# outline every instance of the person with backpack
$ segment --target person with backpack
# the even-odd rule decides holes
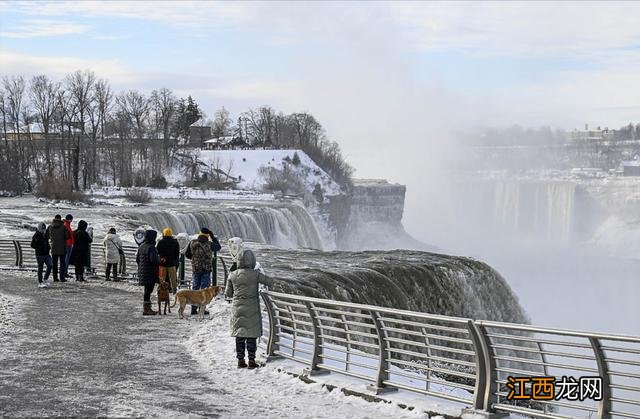
[[[173,237],[173,232],[171,228],[168,227],[163,230],[163,238],[158,242],[157,247],[160,259],[160,281],[169,281],[171,289],[171,292],[175,294],[177,291],[177,269],[180,257],[180,246],[176,238]]]
[[[122,240],[116,232],[116,228],[111,227],[108,232],[103,241],[103,243],[105,254],[105,263],[106,269],[105,276],[105,280],[110,282],[110,273],[113,272],[113,281],[118,283],[118,264],[121,260],[121,255],[124,253]]]
[[[87,230],[88,225],[86,221],[80,220],[78,224],[78,228],[74,231],[74,244],[71,255],[69,259],[71,264],[75,265],[75,274],[76,282],[85,282],[84,275],[85,267],[89,265],[89,253],[92,239]]]
[[[49,239],[47,235],[47,228],[44,222],[39,222],[31,241],[31,246],[35,251],[37,266],[37,275],[39,287],[47,287],[47,282],[52,270],[52,260],[50,254],[50,248]],[[47,268],[43,279],[44,264]]]
[[[213,267],[213,260],[215,252],[221,251],[221,246],[218,240],[215,236],[212,231],[205,227],[202,227],[197,239],[191,241],[186,250],[185,254],[186,258],[191,260],[193,273],[192,282],[192,290],[208,288],[211,282],[211,274]],[[191,311],[192,316],[197,314],[197,306],[192,304]],[[205,309],[205,315],[210,314]]]
[[[66,282],[65,273],[65,266],[66,244],[69,236],[69,232],[62,221],[61,215],[57,214],[47,229],[46,234],[49,239],[53,266],[52,273],[53,271],[54,282]]]
[[[138,249],[136,257],[136,261],[138,265],[138,276],[139,280],[144,286],[143,309],[143,315],[156,315],[158,313],[152,309],[152,304],[150,298],[156,283],[158,283],[158,268],[160,263],[160,259],[156,247],[157,231],[149,229],[145,233],[145,239]]]

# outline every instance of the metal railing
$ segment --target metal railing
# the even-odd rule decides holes
[[[0,265],[9,266],[22,269],[36,269],[37,263],[35,253],[30,246],[30,241],[21,239],[0,239]],[[120,277],[125,278],[137,278],[137,271],[136,256],[138,247],[134,245],[124,243],[122,247],[123,249],[123,255],[121,255],[121,261],[118,265],[118,272]],[[101,240],[96,238],[91,246],[91,271],[97,275],[101,275],[106,270],[104,248]],[[228,260],[218,254],[214,263],[215,277],[225,285],[229,274]],[[190,287],[192,275],[192,268],[190,263],[181,255],[181,262],[182,268],[178,268],[178,280],[182,287]]]
[[[366,381],[375,392],[401,389],[462,403],[477,411],[515,413],[545,418],[595,417],[602,418],[619,417],[640,418],[640,337],[582,332],[444,316],[264,291],[262,297],[266,335],[262,340],[268,356],[280,356],[305,364],[311,374],[327,371],[339,373]],[[549,376],[555,380],[553,394],[557,396],[560,390],[559,380],[563,377],[601,377],[601,400],[574,400],[559,398],[528,400],[507,400],[509,376],[539,380]],[[530,382],[521,389],[526,393],[533,390]]]

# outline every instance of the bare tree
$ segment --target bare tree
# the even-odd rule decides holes
[[[232,120],[230,119],[230,115],[228,110],[223,107],[215,111],[212,127],[212,136],[217,138],[230,135],[231,131]]]
[[[50,132],[57,104],[57,95],[60,87],[58,83],[54,83],[45,75],[39,75],[32,78],[30,84],[30,94],[31,102],[37,114],[37,118],[42,125],[45,137],[45,166],[48,177],[53,174],[53,168],[51,152]]]
[[[79,70],[67,76],[66,80],[68,89],[77,110],[76,114],[78,126],[80,130],[80,135],[77,135],[73,150],[72,165],[73,163],[73,183],[76,190],[80,189],[79,183],[80,159],[83,144],[81,142],[85,135],[86,131],[86,116],[88,113],[88,108],[93,99],[92,97],[93,89],[96,79],[94,72],[87,70],[81,71]]]

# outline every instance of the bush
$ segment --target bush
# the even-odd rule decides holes
[[[143,173],[139,172],[137,174],[136,172],[133,182],[133,186],[138,187],[143,187],[148,185],[148,179]]]
[[[292,161],[291,161],[293,165],[297,166],[301,164],[301,161],[299,156],[297,152],[294,152],[293,158]]]
[[[159,189],[166,189],[168,185],[168,183],[165,177],[163,176],[159,176],[152,178],[148,185],[152,188]]]
[[[38,185],[35,192],[35,196],[55,200],[64,200],[72,202],[87,202],[88,200],[87,196],[81,191],[74,191],[71,181],[66,180],[54,177],[45,177]]]
[[[284,164],[281,170],[271,167],[262,166],[258,170],[258,174],[265,180],[264,188],[266,191],[273,192],[279,192],[283,195],[290,194],[290,193],[297,194],[301,193],[304,189],[303,181],[291,170],[288,164]]]
[[[125,195],[128,201],[136,203],[144,204],[148,203],[152,201],[152,195],[148,190],[140,188],[131,188],[126,191]]]

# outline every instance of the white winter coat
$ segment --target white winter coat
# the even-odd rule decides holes
[[[120,263],[120,258],[118,248],[122,249],[122,241],[118,234],[113,234],[109,233],[104,237],[103,243],[105,250],[105,257],[106,263]]]

